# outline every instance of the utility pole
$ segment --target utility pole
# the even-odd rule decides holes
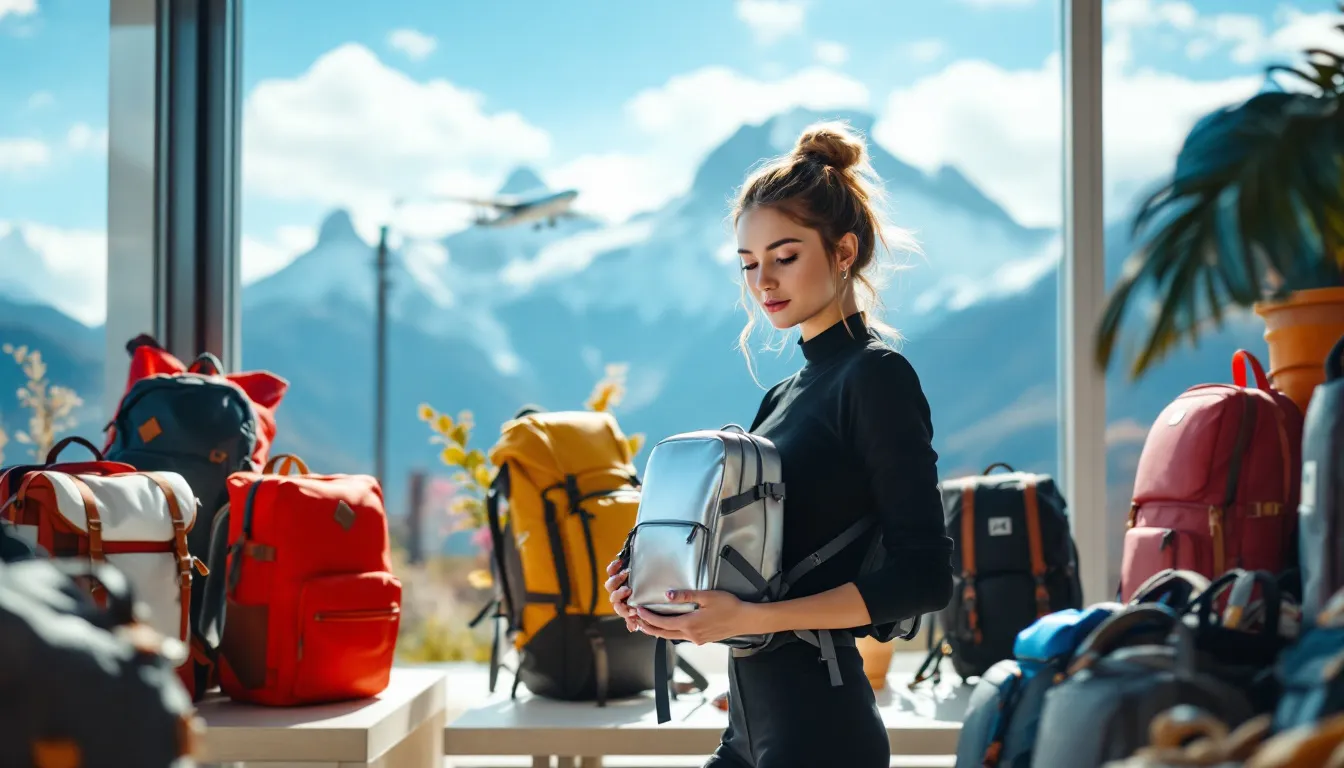
[[[383,224],[380,231],[376,263],[376,350],[375,369],[376,373],[375,392],[375,477],[381,486],[386,487],[386,439],[387,325],[386,320],[389,285],[388,272],[389,261],[388,242],[389,227]]]

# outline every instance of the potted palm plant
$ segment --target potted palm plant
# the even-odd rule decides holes
[[[1172,177],[1143,202],[1131,225],[1138,246],[1115,285],[1097,331],[1095,347],[1098,365],[1108,368],[1128,309],[1155,299],[1156,309],[1148,318],[1147,336],[1131,363],[1131,377],[1137,379],[1185,338],[1196,339],[1208,319],[1220,326],[1227,306],[1250,308],[1265,321],[1272,384],[1305,410],[1315,386],[1324,379],[1323,362],[1331,346],[1344,334],[1344,57],[1332,51],[1309,49],[1303,67],[1276,65],[1267,69],[1268,88],[1242,103],[1218,109],[1198,121],[1184,141]]]

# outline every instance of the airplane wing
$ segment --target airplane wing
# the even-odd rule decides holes
[[[526,206],[527,202],[517,198],[511,197],[479,198],[473,197],[450,196],[443,199],[470,204],[475,206],[492,208],[502,211],[517,211]]]

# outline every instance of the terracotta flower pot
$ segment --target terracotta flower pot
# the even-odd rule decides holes
[[[1284,301],[1256,303],[1254,310],[1265,320],[1266,330],[1264,335],[1269,351],[1269,374],[1273,387],[1288,396],[1305,412],[1315,387],[1324,380],[1324,360],[1333,346],[1344,334],[1344,286],[1297,291]]]
[[[880,690],[885,687],[887,675],[889,671],[894,652],[894,642],[881,643],[870,637],[865,637],[856,638],[856,646],[861,655],[865,674],[874,690]]]

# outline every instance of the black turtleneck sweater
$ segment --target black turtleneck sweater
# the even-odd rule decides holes
[[[858,313],[842,322],[800,344],[806,363],[797,373],[769,389],[749,430],[770,439],[779,449],[786,491],[783,566],[786,571],[867,514],[876,515],[885,533],[884,543],[891,555],[882,570],[859,576],[859,567],[870,541],[866,536],[812,571],[790,589],[789,598],[816,594],[854,580],[875,625],[885,625],[944,608],[952,593],[951,540],[945,533],[929,407],[917,375],[910,363],[867,327]]]

